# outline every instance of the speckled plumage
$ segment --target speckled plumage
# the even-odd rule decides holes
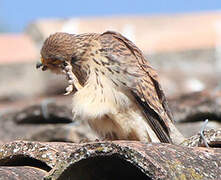
[[[168,107],[166,98],[160,85],[156,71],[149,64],[140,50],[130,41],[120,34],[115,32],[108,31],[102,34],[87,34],[75,35],[64,33],[57,33],[50,36],[45,42],[41,51],[43,70],[49,69],[57,73],[64,73],[63,68],[69,63],[71,63],[73,74],[79,81],[72,84],[79,83],[81,88],[77,88],[78,90],[73,96],[73,109],[74,119],[78,119],[88,122],[91,127],[101,136],[108,139],[115,140],[119,139],[136,140],[147,142],[154,142],[179,143],[183,141],[183,137],[176,128],[173,123],[171,114]]]

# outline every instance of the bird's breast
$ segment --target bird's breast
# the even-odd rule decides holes
[[[90,76],[87,82],[83,88],[74,94],[73,99],[73,110],[74,118],[83,119],[94,119],[100,117],[101,117],[106,114],[115,114],[121,111],[128,109],[128,107],[132,105],[132,102],[130,97],[130,93],[124,88],[120,87],[116,87],[114,83],[104,76],[99,76],[99,79],[95,74]]]

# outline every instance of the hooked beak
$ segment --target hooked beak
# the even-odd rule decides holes
[[[41,67],[42,66],[44,65],[42,63],[38,61],[36,64],[36,67],[37,69]]]
[[[36,65],[37,70],[38,68],[42,67],[42,71],[44,71],[48,69],[48,67],[44,65],[40,62],[37,62]]]

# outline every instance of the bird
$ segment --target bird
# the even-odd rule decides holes
[[[71,34],[63,32],[57,32],[49,36],[44,42],[40,51],[41,57],[41,61],[36,64],[37,69],[41,67],[43,71],[49,70],[57,74],[61,74],[65,75],[68,81],[69,85],[66,89],[66,95],[74,92],[72,102],[73,120],[77,120],[88,124],[101,139],[110,140],[127,140],[158,143],[158,142],[176,144],[180,144],[184,139],[184,137],[175,126],[172,114],[168,106],[167,100],[160,84],[158,75],[155,69],[149,63],[140,49],[131,41],[119,33],[114,31],[107,31],[102,33]]]

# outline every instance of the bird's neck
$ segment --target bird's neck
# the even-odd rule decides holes
[[[87,33],[83,34],[75,35],[75,48],[74,48],[75,50],[74,55],[76,59],[76,60],[80,60],[84,54],[88,49],[90,45],[91,40],[95,38],[97,38],[95,37],[99,34],[93,33]]]
[[[71,65],[72,63],[73,67],[76,67],[73,70],[74,73],[78,79],[81,84],[82,85],[84,86],[86,82],[90,75],[89,68],[82,64],[84,64],[85,60],[83,57],[84,55],[90,47],[91,45],[91,40],[92,40],[98,36],[100,34],[90,33],[88,34],[73,35],[75,36],[75,44],[73,49],[74,51],[73,57],[71,61]]]

